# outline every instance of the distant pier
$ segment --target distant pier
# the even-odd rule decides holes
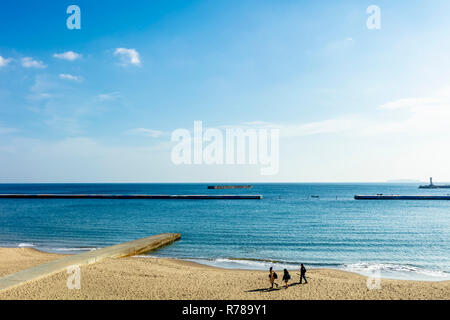
[[[131,195],[121,194],[0,194],[0,199],[70,199],[176,199],[181,200],[185,199],[196,200],[237,200],[252,199],[259,200],[263,198],[262,195],[158,195],[136,194]]]
[[[450,200],[450,195],[443,195],[439,196],[437,195],[355,195],[354,198],[356,200]]]
[[[212,185],[207,187],[209,189],[249,189],[253,187],[252,185],[218,185],[216,186]]]

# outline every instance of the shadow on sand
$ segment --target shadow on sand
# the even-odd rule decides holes
[[[280,284],[278,285],[280,286],[273,288],[266,288],[256,289],[245,291],[248,292],[266,292],[279,291],[285,289],[286,289],[284,285]],[[293,284],[289,284],[289,287],[300,285],[302,285],[299,283],[291,283]]]

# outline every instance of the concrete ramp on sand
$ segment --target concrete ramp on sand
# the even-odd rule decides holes
[[[180,239],[181,234],[167,233],[152,236],[96,250],[75,255],[68,256],[60,259],[12,274],[0,278],[0,291],[12,288],[31,281],[37,280],[50,275],[63,271],[72,266],[80,266],[95,263],[107,258],[119,258],[131,256],[154,250]]]

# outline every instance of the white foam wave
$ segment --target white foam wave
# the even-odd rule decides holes
[[[75,254],[83,252],[93,251],[98,249],[99,248],[91,247],[47,247],[43,246],[45,247],[38,247],[36,248],[45,252],[55,253],[68,254]]]
[[[272,267],[275,269],[283,269],[285,268],[289,270],[298,269],[299,265],[280,262],[261,261],[255,260],[236,259],[220,258],[208,260],[209,259],[186,259],[186,260],[206,265],[223,268],[230,269],[237,269],[260,270],[266,270]]]
[[[356,263],[354,264],[343,265],[340,269],[347,271],[358,273],[368,276],[378,273],[383,277],[388,278],[405,279],[436,281],[449,280],[450,278],[450,273],[444,271],[427,269],[409,265],[405,265],[382,263]]]
[[[358,273],[367,276],[373,276],[377,271],[382,278],[402,279],[409,280],[436,281],[450,280],[450,273],[445,271],[428,269],[407,265],[380,263],[356,263],[354,264],[348,264],[339,266],[335,265],[323,265],[307,266],[307,268],[329,268],[338,269]],[[285,269],[292,270],[297,270],[300,265],[291,263],[240,259],[219,258],[215,259],[184,259],[202,264],[221,268],[232,269],[265,270],[271,267],[277,270]]]
[[[49,250],[56,251],[70,252],[75,251],[93,251],[98,249],[93,247],[91,248],[52,248]]]
[[[16,247],[23,248],[35,247],[36,246],[32,243],[21,243]]]

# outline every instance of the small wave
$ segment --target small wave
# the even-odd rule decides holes
[[[48,247],[42,246],[44,247],[35,247],[38,249],[42,251],[51,253],[70,254],[75,254],[85,252],[93,251],[98,249],[99,248],[91,247]]]
[[[144,254],[135,255],[131,257],[140,258],[163,258],[159,256],[156,256],[148,254],[142,253]]]
[[[97,250],[97,248],[91,247],[79,247],[75,248],[50,248],[50,250],[55,251],[92,251]]]
[[[36,246],[32,243],[21,243],[17,245],[17,247],[22,248],[27,248],[34,247]]]
[[[422,268],[415,266],[384,263],[357,263],[353,264],[342,265],[340,269],[347,271],[358,273],[369,276],[378,273],[383,277],[387,278],[421,280],[438,281],[450,279],[450,273],[440,270],[434,270]]]
[[[215,259],[183,259],[190,261],[206,265],[223,268],[230,269],[237,269],[260,270],[266,270],[271,267],[275,269],[283,269],[285,268],[291,270],[300,268],[298,264],[282,262],[276,262],[269,260],[248,259],[226,258],[217,258]]]
[[[346,271],[358,273],[367,276],[373,276],[377,271],[382,278],[430,281],[437,281],[450,280],[450,273],[445,271],[421,268],[416,266],[384,263],[369,263],[339,264],[316,264],[304,263],[309,268],[325,268],[338,269]],[[249,259],[227,258],[206,259],[204,258],[183,258],[185,260],[216,267],[228,269],[266,270],[271,267],[277,270],[283,269],[296,270],[299,268],[299,263],[279,261],[264,259]]]

